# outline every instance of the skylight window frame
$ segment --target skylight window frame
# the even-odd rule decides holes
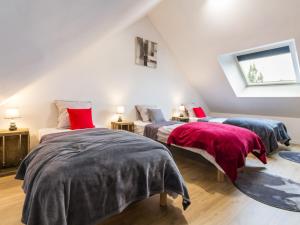
[[[284,41],[270,44],[250,49],[242,51],[237,52],[233,54],[233,57],[238,68],[241,76],[246,86],[247,87],[260,86],[264,86],[285,85],[289,85],[300,84],[300,73],[298,56],[295,41],[294,39]],[[238,59],[239,56],[241,56],[249,54],[262,52],[279,48],[283,48],[281,47],[289,47],[290,52],[291,56],[296,79],[295,81],[287,81],[275,82],[255,83],[250,83],[248,82],[244,73],[241,67],[240,62]]]

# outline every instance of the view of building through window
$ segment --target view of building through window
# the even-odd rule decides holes
[[[239,64],[245,79],[248,85],[271,84],[278,84],[291,83],[296,82],[296,76],[295,72],[291,53],[288,47],[284,51],[276,49],[272,50],[258,52],[242,55],[237,57]]]

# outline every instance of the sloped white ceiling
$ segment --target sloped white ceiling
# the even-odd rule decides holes
[[[1,101],[45,73],[46,67],[48,71],[53,70],[58,64],[71,57],[77,52],[87,47],[93,43],[94,39],[98,41],[112,33],[127,26],[146,14],[156,4],[161,0],[55,0],[49,0],[45,1],[35,0],[10,0],[0,2],[0,27],[1,31],[0,40],[0,106]]]
[[[299,27],[300,4],[299,0],[224,0],[163,0],[155,9],[150,12],[149,16],[152,22],[162,35],[175,55],[180,66],[193,85],[199,90],[212,112],[266,115],[296,117],[300,117],[300,98],[242,98],[236,97],[223,72],[218,62],[218,56],[222,54],[241,50],[295,38],[299,56],[300,44],[300,25]]]

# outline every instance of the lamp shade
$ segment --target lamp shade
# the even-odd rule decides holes
[[[4,118],[7,119],[11,119],[20,118],[20,113],[18,109],[16,108],[10,108],[5,110],[5,114]]]
[[[117,114],[123,114],[125,110],[124,106],[118,106],[117,109]]]
[[[185,111],[185,109],[184,105],[180,105],[179,108],[180,111]]]

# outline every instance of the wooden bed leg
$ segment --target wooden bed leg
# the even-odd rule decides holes
[[[225,178],[225,177],[224,173],[217,169],[217,181],[220,182],[224,182]]]
[[[160,206],[164,207],[167,206],[167,193],[163,192],[165,193],[160,193]]]

